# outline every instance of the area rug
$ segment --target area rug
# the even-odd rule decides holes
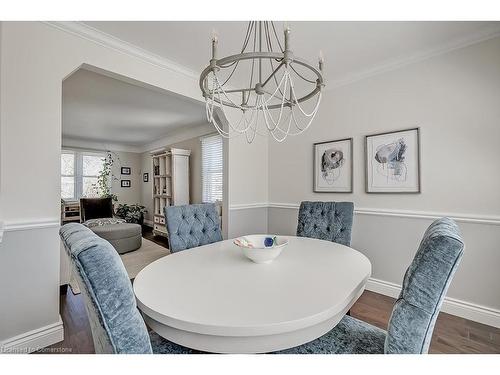
[[[143,238],[142,241],[142,245],[138,250],[127,253],[120,256],[130,279],[134,279],[142,269],[154,261],[170,254],[169,250],[147,239]],[[69,284],[74,295],[75,294],[80,294],[79,286],[75,278],[72,276]]]

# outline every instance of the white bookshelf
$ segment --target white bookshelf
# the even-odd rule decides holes
[[[153,168],[152,184],[153,214],[153,234],[167,237],[167,232],[165,224],[164,210],[165,206],[189,204],[189,158],[192,151],[183,149],[172,148],[157,150],[151,153]]]

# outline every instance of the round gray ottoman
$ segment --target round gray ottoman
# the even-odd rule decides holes
[[[121,254],[136,250],[142,246],[142,233],[140,224],[124,223],[120,223],[118,224],[114,224],[95,226],[90,228],[95,234],[111,243],[118,253]]]

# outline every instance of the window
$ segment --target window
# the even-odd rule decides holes
[[[202,154],[202,198],[204,203],[210,203],[218,201],[222,201],[223,185],[223,141],[221,136],[219,134],[201,138]]]
[[[97,180],[99,173],[102,171],[105,158],[105,154],[101,153],[84,152],[69,150],[63,150],[61,154],[61,198],[68,200],[77,200],[83,197],[91,197],[97,195],[93,187]]]

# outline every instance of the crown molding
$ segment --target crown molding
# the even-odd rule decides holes
[[[198,137],[214,133],[215,129],[211,124],[208,123],[177,129],[168,133],[163,137],[147,144],[143,145],[140,150],[143,153],[148,152],[152,152],[152,150],[158,149],[193,138],[198,138]]]
[[[365,79],[385,73],[444,54],[452,51],[470,46],[500,36],[500,23],[461,38],[456,39],[433,48],[418,52],[410,56],[388,60],[371,68],[360,71],[335,80],[327,81],[325,91],[329,91],[334,89],[352,84]],[[173,72],[182,74],[191,79],[198,81],[200,73],[187,68],[173,61],[156,54],[101,31],[81,22],[75,21],[45,21],[44,23],[58,29],[83,38],[100,45],[140,59],[161,68],[167,69]]]
[[[182,74],[191,79],[198,81],[199,77],[199,73],[185,67],[171,60],[165,58],[135,45],[127,42],[87,25],[82,22],[74,21],[45,21],[44,23],[55,28],[85,39],[100,45],[142,60],[161,68],[169,70],[173,72]]]
[[[441,55],[498,37],[500,37],[500,22],[499,24],[481,30],[475,33],[470,34],[464,37],[453,40],[433,48],[418,52],[410,56],[388,60],[371,68],[334,80],[327,82],[325,91],[327,91],[352,84],[362,80],[388,72]]]
[[[85,150],[106,151],[124,152],[137,153],[142,153],[142,146],[135,146],[117,143],[105,141],[96,141],[84,140],[76,138],[63,136],[62,141],[62,148],[73,148]]]

